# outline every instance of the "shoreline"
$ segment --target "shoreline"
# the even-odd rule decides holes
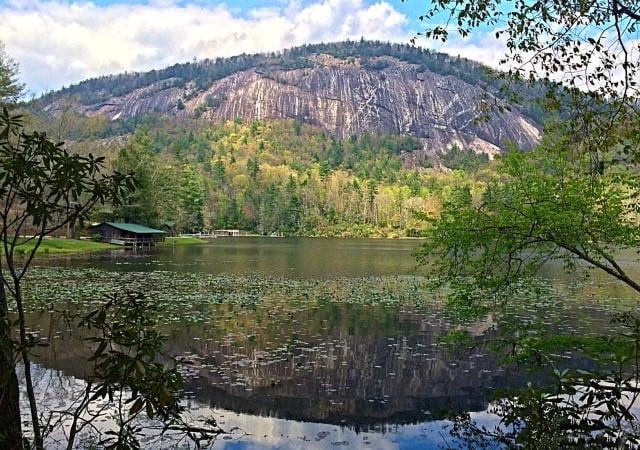
[[[36,254],[37,258],[56,256],[75,255],[99,253],[111,250],[125,250],[125,247],[103,242],[97,242],[87,239],[74,239],[47,237],[42,242]],[[342,240],[349,239],[360,240],[417,241],[421,241],[425,238],[415,237],[357,237],[349,236],[297,235],[277,237],[265,236],[254,234],[235,237],[219,237],[214,240],[223,239],[231,241],[242,238],[281,239],[285,238],[304,239],[331,239]],[[177,236],[165,238],[166,240],[157,244],[157,248],[167,248],[200,245],[210,245],[214,239],[203,239],[191,236]],[[34,247],[30,244],[16,246],[16,255],[20,257],[26,255]]]
[[[90,253],[118,249],[119,247],[112,244],[101,242],[97,242],[87,239],[73,239],[50,237],[45,237],[42,241],[36,253],[36,257],[55,255],[61,255],[83,253]],[[15,248],[15,252],[16,256],[25,256],[33,250],[35,242],[30,242],[26,244],[18,244]]]

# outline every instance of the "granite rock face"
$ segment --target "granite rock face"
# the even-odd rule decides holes
[[[366,69],[356,60],[341,60],[325,55],[316,55],[310,68],[285,69],[272,66],[251,68],[212,82],[206,89],[199,89],[194,82],[173,83],[170,79],[136,89],[123,96],[113,96],[104,101],[73,106],[80,112],[89,116],[103,115],[112,120],[132,118],[146,113],[156,113],[181,117],[196,117],[217,122],[238,118],[243,120],[294,119],[319,127],[341,139],[367,132],[407,134],[420,139],[426,152],[444,151],[453,144],[492,154],[502,151],[509,142],[527,150],[538,142],[540,135],[538,125],[514,108],[508,111],[483,114],[483,105],[494,104],[497,100],[483,89],[451,76],[444,76],[392,58],[387,58],[383,70]],[[60,99],[45,106],[51,113],[60,107]]]

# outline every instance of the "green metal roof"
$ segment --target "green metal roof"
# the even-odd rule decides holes
[[[150,228],[142,225],[130,223],[113,223],[106,222],[102,223],[121,230],[135,233],[140,234],[165,234],[165,232],[161,230]]]

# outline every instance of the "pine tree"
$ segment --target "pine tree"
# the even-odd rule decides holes
[[[16,103],[22,95],[24,91],[24,85],[18,81],[17,77],[18,73],[18,65],[12,58],[7,55],[3,43],[0,42],[0,107],[7,107]]]

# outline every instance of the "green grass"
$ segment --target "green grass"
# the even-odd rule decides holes
[[[97,251],[120,248],[116,245],[100,242],[96,242],[88,240],[67,239],[53,238],[45,238],[38,249],[37,255],[48,254],[57,254],[80,253]],[[32,241],[25,244],[17,245],[16,250],[16,254],[29,254],[33,249],[36,241]]]
[[[205,244],[209,241],[203,239],[195,238],[197,237],[186,236],[182,237],[181,236],[177,237],[167,237],[163,245],[168,246],[178,245],[176,246],[186,245]]]

